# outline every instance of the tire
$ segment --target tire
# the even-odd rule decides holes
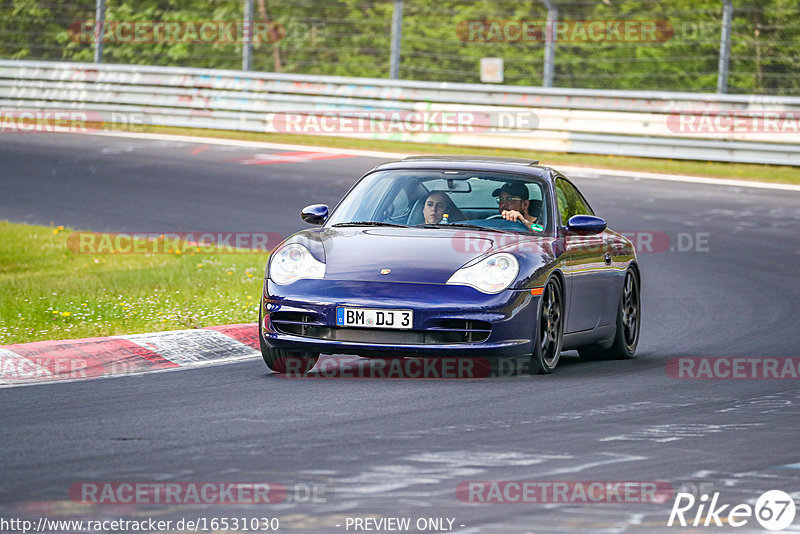
[[[639,278],[634,270],[630,269],[626,272],[621,293],[616,322],[616,333],[612,344],[607,348],[596,345],[589,345],[578,349],[581,359],[589,361],[604,360],[618,360],[631,359],[634,355],[638,345],[641,317],[641,299]]]
[[[259,312],[259,323],[258,330],[259,344],[263,359],[267,367],[271,370],[277,373],[287,373],[295,375],[305,375],[313,369],[318,359],[319,354],[311,354],[272,348],[267,345],[263,338],[263,322],[262,311],[260,307]]]
[[[550,278],[544,288],[538,311],[538,325],[534,349],[529,368],[531,374],[549,374],[554,371],[559,361],[563,340],[564,318],[564,307],[563,292],[559,281],[555,278]]]

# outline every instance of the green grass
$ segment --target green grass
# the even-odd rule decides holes
[[[67,339],[180,329],[256,321],[267,253],[216,253],[193,247],[175,248],[172,253],[127,254],[110,253],[96,254],[80,253],[76,247],[67,247],[67,239],[72,230],[68,228],[22,225],[0,220],[0,345],[54,339]]]
[[[147,126],[146,132],[268,142],[406,153],[435,154],[460,154],[520,157],[536,159],[549,166],[566,165],[649,172],[780,183],[800,184],[800,167],[786,166],[677,160],[620,156],[575,154],[516,150],[506,150],[404,142],[352,139],[337,137],[309,136],[290,134],[274,134],[171,127]]]

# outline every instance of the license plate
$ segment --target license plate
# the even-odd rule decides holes
[[[411,329],[413,325],[413,310],[391,309],[373,309],[359,308],[337,307],[337,326],[344,326],[374,328]]]

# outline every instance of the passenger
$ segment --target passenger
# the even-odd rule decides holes
[[[442,192],[432,192],[427,197],[423,206],[423,213],[425,224],[438,224],[442,222],[444,214],[448,214],[448,221],[452,222],[457,213],[461,213],[457,209],[452,201],[446,193]]]

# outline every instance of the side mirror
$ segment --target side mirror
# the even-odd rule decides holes
[[[309,224],[320,225],[324,223],[328,216],[328,206],[323,204],[316,204],[307,206],[301,210],[301,216],[302,220]]]
[[[569,231],[589,234],[597,234],[603,232],[607,226],[607,222],[602,218],[589,215],[575,215],[568,220],[567,224],[567,228]]]

